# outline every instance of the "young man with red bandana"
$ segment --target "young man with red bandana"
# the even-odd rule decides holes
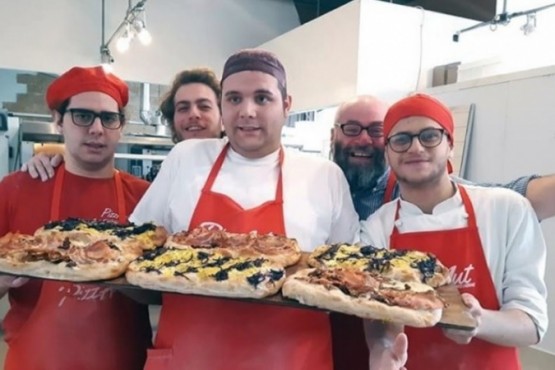
[[[114,154],[125,122],[124,109],[128,101],[129,93],[126,83],[114,75],[106,73],[101,67],[87,68],[74,67],[53,81],[47,90],[46,101],[53,113],[54,123],[63,136],[66,146],[63,165],[57,168],[53,181],[43,182],[31,178],[27,173],[17,172],[4,177],[0,183],[0,236],[10,232],[32,233],[42,225],[52,221],[73,217],[109,220],[125,224],[128,216],[148,187],[148,183],[114,168]],[[147,307],[137,303],[118,292],[104,286],[35,279],[26,279],[1,276],[0,281],[0,294],[9,294],[10,308],[3,322],[6,340],[9,346],[4,369],[11,370],[138,370],[143,368],[151,333]]]
[[[401,100],[389,109],[384,120],[385,156],[399,184],[400,198],[384,205],[362,224],[362,242],[382,248],[413,249],[434,253],[450,270],[452,279],[463,294],[463,299],[478,324],[474,331],[432,328],[428,329],[405,329],[409,339],[409,347],[407,368],[413,370],[443,368],[462,369],[516,370],[521,368],[516,347],[539,343],[547,328],[546,286],[543,279],[546,260],[546,247],[538,220],[530,204],[525,198],[510,190],[457,184],[448,176],[448,161],[452,155],[454,136],[453,118],[448,108],[430,96],[418,94]]]

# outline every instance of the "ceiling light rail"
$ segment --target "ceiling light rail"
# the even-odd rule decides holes
[[[509,13],[506,11],[507,5],[507,0],[504,0],[503,7],[503,12],[497,15],[490,21],[484,22],[459,30],[453,34],[453,41],[458,42],[461,34],[466,32],[486,26],[489,26],[492,31],[495,31],[499,25],[507,26],[512,19],[521,16],[526,16],[526,23],[521,28],[525,36],[528,35],[535,30],[537,24],[536,13],[555,6],[555,3],[550,4],[524,11]]]

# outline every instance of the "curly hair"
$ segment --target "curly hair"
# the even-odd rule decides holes
[[[196,69],[185,70],[180,72],[176,75],[169,91],[164,96],[160,104],[160,111],[169,124],[172,134],[172,138],[174,142],[178,141],[173,119],[175,111],[174,99],[178,89],[182,86],[193,83],[200,83],[205,85],[212,89],[217,99],[218,109],[221,109],[220,105],[221,101],[221,90],[220,83],[214,72],[207,68],[194,68]]]

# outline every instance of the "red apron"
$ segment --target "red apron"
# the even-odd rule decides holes
[[[487,309],[496,310],[500,308],[495,289],[484,254],[476,223],[475,213],[471,202],[464,187],[458,186],[468,217],[468,226],[463,228],[439,231],[399,233],[395,226],[390,239],[390,249],[414,249],[435,254],[445,265],[450,267],[452,277],[461,292],[467,292],[475,296],[483,308]],[[475,338],[467,345],[460,345],[445,337],[440,328],[419,329],[406,327],[406,332],[409,339],[409,347],[407,369],[416,370],[442,369],[447,368],[451,370],[512,370],[521,369],[516,348],[500,346]],[[399,204],[398,202],[395,220],[399,218]]]
[[[137,370],[143,367],[146,349],[149,345],[149,335],[139,323],[149,319],[140,313],[132,301],[106,287],[84,284],[44,280],[36,307],[19,332],[10,340],[5,365],[5,370]],[[56,175],[52,199],[50,220],[59,220],[63,181],[65,170],[62,164]],[[123,187],[120,175],[116,171],[115,178],[116,196],[120,223],[127,221],[123,192]]]
[[[313,369],[327,370],[332,368],[330,329],[327,315],[321,312],[242,302],[224,299],[173,294],[165,294],[156,341],[156,349],[149,351],[145,370],[189,369],[198,370],[271,369],[290,370]],[[245,210],[230,198],[211,190],[229,148],[228,144],[220,154],[210,172],[189,225],[190,229],[205,223],[218,224],[231,232],[249,232],[253,230],[263,233],[285,234],[283,211],[282,180],[281,167],[283,160],[283,151],[279,155],[280,172],[276,190],[276,199],[251,209]]]

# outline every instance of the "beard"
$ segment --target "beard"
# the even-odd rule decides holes
[[[378,180],[384,173],[386,168],[384,154],[385,151],[366,146],[352,146],[346,147],[337,142],[333,146],[332,157],[335,163],[341,168],[345,175],[349,184],[351,192],[354,193],[363,190],[371,191],[376,185]],[[349,163],[353,152],[360,153],[371,157],[366,165],[360,164],[353,164]]]

